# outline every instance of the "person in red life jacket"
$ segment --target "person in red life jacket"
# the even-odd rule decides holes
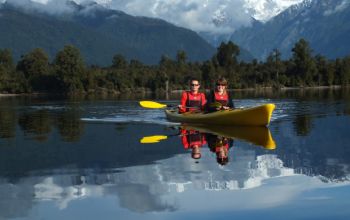
[[[182,129],[180,130],[181,134],[183,147],[186,149],[191,149],[191,157],[194,159],[200,159],[201,157],[201,147],[206,144],[206,142],[205,135],[199,131]]]
[[[232,101],[231,97],[227,91],[227,81],[224,77],[220,78],[216,81],[216,86],[214,91],[211,91],[210,96],[209,94],[206,106],[206,111],[211,112],[222,110],[233,109],[234,107],[233,101]]]
[[[204,110],[204,109],[206,102],[206,98],[204,93],[200,92],[199,93],[200,84],[198,79],[192,78],[190,81],[190,91],[185,91],[182,93],[181,102],[179,106],[179,113],[191,112]]]
[[[215,153],[216,155],[216,160],[218,164],[222,165],[226,165],[228,162],[229,161],[228,158],[229,149],[233,146],[233,139],[219,136],[210,134],[207,134],[208,146],[211,152]]]

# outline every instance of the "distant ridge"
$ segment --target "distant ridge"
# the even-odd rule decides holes
[[[178,50],[185,50],[189,61],[200,61],[208,59],[215,53],[215,49],[208,43],[194,32],[190,30],[173,25],[162,20],[143,17],[135,17],[119,11],[107,9],[100,5],[93,3],[83,5],[79,5],[73,2],[67,1],[67,6],[75,13],[71,13],[60,15],[50,15],[44,12],[32,11],[25,11],[14,6],[9,3],[3,3],[0,8],[0,48],[7,48],[12,50],[15,59],[35,48],[39,47],[44,49],[48,53],[51,58],[67,44],[72,44],[78,47],[82,53],[87,63],[105,66],[111,64],[112,58],[115,54],[122,54],[128,59],[137,59],[148,64],[154,64],[158,63],[162,55],[166,55],[174,59]]]
[[[231,40],[251,52],[252,55],[262,60],[266,58],[272,50],[276,48],[280,50],[284,58],[291,56],[291,49],[300,38],[303,38],[310,42],[310,46],[314,49],[315,54],[321,54],[331,58],[336,58],[350,55],[350,1],[340,0],[306,0],[299,4],[292,6],[268,22],[264,24],[260,22],[256,22],[250,27],[244,28],[237,31],[231,36]]]

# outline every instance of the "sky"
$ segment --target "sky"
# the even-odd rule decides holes
[[[268,18],[271,14],[276,13],[276,8],[280,7],[285,8],[291,5],[303,1],[301,0],[213,0],[93,0],[96,2],[112,9],[120,10],[132,15],[159,18],[163,19],[178,26],[188,28],[198,32],[207,32],[219,34],[224,34],[231,33],[238,28],[242,26],[250,26],[253,12],[263,20]],[[45,4],[46,10],[52,13],[60,13],[70,9],[64,4],[66,0],[7,0],[12,2],[25,8],[29,1],[40,3],[35,7],[44,8],[42,4]],[[74,0],[75,2],[80,3],[92,0]],[[272,10],[266,10],[270,8],[275,8]],[[3,2],[6,0],[0,0]]]

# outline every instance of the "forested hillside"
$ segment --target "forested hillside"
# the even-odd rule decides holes
[[[338,85],[347,86],[350,82],[350,56],[332,61],[320,55],[314,56],[308,42],[301,38],[292,49],[293,56],[287,60],[281,60],[281,54],[277,49],[271,52],[266,62],[258,62],[254,60],[250,63],[237,61],[240,50],[238,46],[231,42],[221,44],[212,58],[202,62],[189,62],[185,51],[178,51],[175,60],[163,55],[158,65],[147,65],[137,60],[127,61],[123,55],[118,54],[114,55],[110,66],[103,68],[96,66],[87,66],[78,48],[71,45],[67,45],[59,51],[51,63],[47,54],[43,49],[37,48],[24,55],[17,64],[13,60],[11,51],[7,49],[0,50],[0,93],[22,93],[39,92],[67,94],[82,93],[91,93],[150,92],[168,91],[187,88],[189,79],[195,77],[201,80],[203,89],[213,88],[213,83],[220,75],[228,79],[230,88],[248,88],[271,87],[275,88],[288,87],[327,86]]]
[[[74,13],[58,15],[50,15],[42,12],[24,11],[9,4],[5,3],[0,7],[0,48],[6,48],[11,49],[15,60],[18,60],[23,54],[27,53],[35,48],[42,48],[47,52],[50,58],[53,58],[58,51],[66,45],[70,44],[76,46],[81,52],[88,64],[103,66],[108,66],[114,54],[122,54],[127,60],[136,59],[148,64],[155,64],[159,62],[159,57],[166,55],[174,59],[178,50],[185,50],[190,61],[202,61],[211,57],[214,53],[215,49],[193,31],[184,28],[178,27],[159,19],[131,16],[119,11],[112,10],[104,8],[96,4],[81,6],[73,3]],[[88,9],[89,13],[85,13]]]

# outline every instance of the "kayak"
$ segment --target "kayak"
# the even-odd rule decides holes
[[[271,150],[276,148],[275,142],[268,128],[263,126],[232,126],[210,125],[205,125],[195,124],[197,125],[189,124],[183,124],[181,127],[186,130],[193,130],[205,133],[207,133],[224,137],[242,140],[265,148]]]
[[[178,110],[172,110],[166,109],[165,113],[168,120],[173,122],[190,123],[200,124],[219,125],[225,125],[232,126],[236,125],[243,126],[267,126],[270,122],[271,117],[272,113],[275,108],[275,104],[266,104],[255,107],[241,109],[223,110],[215,112],[209,113],[186,112],[181,114],[176,111]]]

